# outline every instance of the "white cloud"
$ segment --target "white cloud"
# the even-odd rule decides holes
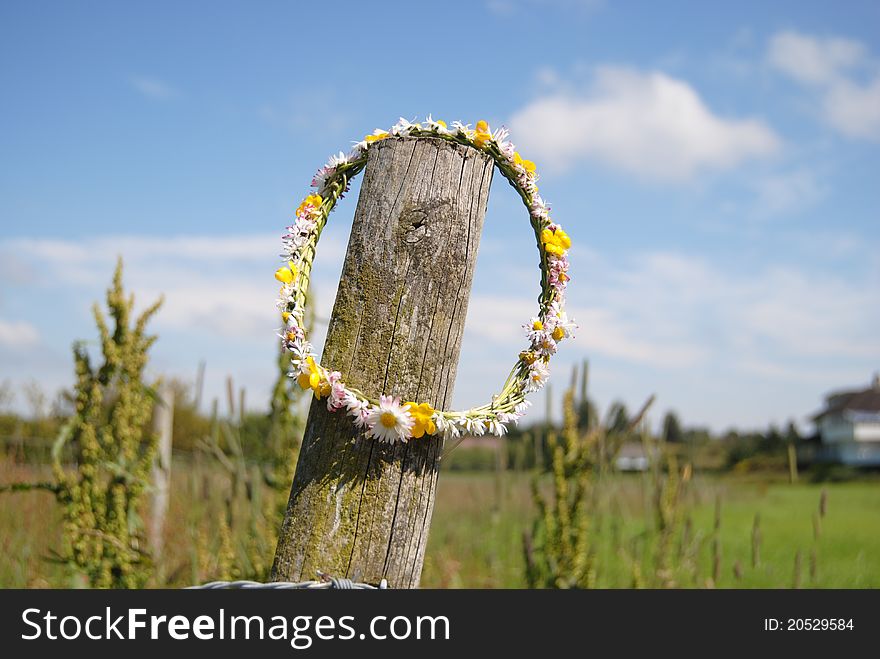
[[[154,77],[138,76],[130,76],[129,83],[135,91],[148,98],[159,100],[169,99],[177,96],[177,91],[167,83]]]
[[[813,84],[826,84],[836,81],[846,71],[851,69],[860,63],[866,55],[866,47],[857,41],[841,38],[818,38],[791,31],[785,31],[776,34],[771,38],[768,49],[768,60],[773,67],[802,83]]]
[[[728,169],[750,159],[769,156],[780,148],[780,138],[762,121],[754,118],[742,119],[723,118],[713,113],[694,89],[686,82],[659,72],[645,73],[626,68],[603,67],[596,70],[592,84],[585,90],[559,89],[535,100],[514,114],[509,123],[523,150],[531,157],[556,168],[570,167],[582,160],[594,159],[645,178],[664,180],[685,180],[705,169]]]
[[[701,347],[689,343],[683,339],[658,337],[654,332],[645,333],[622,315],[621,310],[574,303],[569,303],[568,313],[576,319],[580,327],[575,342],[581,351],[602,355],[632,363],[662,367],[685,367],[700,361],[705,355]],[[522,342],[521,333],[516,330],[522,323],[537,312],[533,305],[523,300],[474,294],[470,302],[468,320],[469,331],[480,340],[507,344],[513,355],[517,345]]]
[[[810,207],[822,200],[829,192],[828,186],[811,170],[806,168],[800,168],[792,171],[776,174],[770,174],[760,177],[755,184],[758,194],[755,211],[755,215],[761,218],[798,212]]]
[[[35,346],[39,343],[40,337],[39,333],[36,327],[29,323],[24,321],[7,321],[0,318],[0,346],[5,348],[16,349],[30,348]]]
[[[880,366],[880,343],[875,336],[880,320],[880,267],[875,248],[863,242],[851,259],[862,266],[846,273],[837,272],[819,257],[806,266],[755,263],[745,253],[742,260],[715,261],[706,256],[677,251],[643,250],[607,255],[576,248],[572,254],[572,279],[567,308],[581,326],[573,341],[563,343],[552,367],[555,393],[567,384],[569,368],[586,356],[591,360],[593,394],[602,406],[617,398],[636,406],[651,392],[658,394],[658,410],[676,408],[689,423],[705,423],[717,430],[730,426],[765,426],[771,420],[779,424],[790,418],[801,418],[819,405],[822,395],[830,389],[858,385]],[[531,292],[535,282],[523,282],[521,267],[507,258],[481,271],[487,264],[478,264],[455,396],[459,408],[484,402],[496,390],[525,340],[520,326],[537,311]],[[540,410],[542,396],[534,400]]]
[[[820,272],[780,266],[736,270],[724,268],[701,257],[674,252],[650,251],[631,254],[623,260],[610,260],[596,254],[576,255],[577,272],[569,294],[569,311],[580,323],[574,350],[639,365],[673,370],[707,366],[733,368],[745,360],[791,374],[805,374],[815,369],[815,360],[880,360],[880,343],[874,334],[880,320],[880,290],[869,281],[851,281]],[[475,292],[469,308],[468,328],[475,336],[514,351],[522,335],[514,329],[536,312],[528,299],[507,299]],[[505,279],[500,274],[488,279]],[[578,285],[588,280],[589,288]]]
[[[274,373],[275,329],[280,323],[274,304],[278,286],[272,275],[279,262],[280,237],[271,233],[224,236],[196,235],[161,238],[150,236],[101,236],[70,240],[44,239],[0,239],[0,289],[3,293],[2,305],[29,312],[16,322],[0,320],[0,362],[6,367],[4,374],[21,383],[35,377],[50,389],[71,385],[73,370],[69,347],[77,339],[87,339],[94,348],[95,327],[89,310],[94,301],[102,301],[118,255],[123,256],[125,287],[136,296],[136,309],[142,309],[163,294],[165,302],[148,329],[161,337],[151,352],[152,376],[161,373],[191,379],[200,360],[207,359],[209,375],[204,399],[223,395],[224,377],[234,375],[237,385],[247,387],[252,406],[264,405]],[[332,304],[345,244],[337,234],[344,233],[343,225],[324,231],[313,273],[316,310],[326,316]],[[44,315],[47,302],[51,304],[53,321],[40,333],[33,322]],[[63,282],[59,287],[58,274],[63,272]]]
[[[833,128],[849,138],[880,141],[880,70],[865,45],[857,41],[836,37],[817,37],[789,31],[776,34],[769,42],[767,60],[772,67],[798,82],[808,86],[818,97],[822,118]]]
[[[832,126],[848,137],[880,141],[880,75],[869,84],[861,86],[848,81],[841,81],[830,88],[824,98],[824,109],[826,118]]]
[[[271,274],[277,266],[280,238],[271,234],[248,234],[229,236],[176,236],[161,238],[147,236],[101,236],[79,241],[35,239],[16,239],[0,242],[0,257],[10,254],[18,255],[17,263],[31,273],[30,282],[38,286],[51,286],[56,270],[34,267],[41,263],[64,264],[65,282],[83,291],[101,292],[107,284],[118,255],[124,258],[126,281],[144,304],[163,294],[165,301],[156,321],[156,326],[194,332],[211,331],[219,335],[244,339],[256,339],[271,329],[277,320],[273,304],[276,287]],[[324,236],[319,249],[320,257],[315,265],[318,278],[342,258],[344,247],[333,237]],[[11,278],[22,279],[13,271],[5,274]]]

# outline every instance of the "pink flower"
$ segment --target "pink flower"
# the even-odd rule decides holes
[[[347,392],[344,385],[341,381],[341,373],[337,371],[331,371],[328,376],[328,380],[331,385],[331,391],[327,401],[327,407],[328,411],[334,412],[346,406]]]

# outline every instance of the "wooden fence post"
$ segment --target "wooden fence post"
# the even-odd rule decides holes
[[[477,253],[493,170],[492,158],[478,150],[436,138],[389,138],[371,146],[321,364],[340,371],[346,383],[375,398],[384,393],[446,409],[450,405]],[[272,580],[313,580],[318,570],[371,583],[386,578],[391,587],[406,588],[418,586],[433,507],[442,440],[434,435],[391,445],[365,438],[344,413],[328,413],[325,400],[313,400],[274,562]]]
[[[172,452],[172,437],[174,406],[173,390],[167,382],[162,382],[157,389],[158,399],[154,405],[152,431],[158,435],[157,451],[154,460],[151,479],[153,487],[151,514],[148,536],[154,561],[158,565],[162,565],[161,559],[164,547],[164,528],[169,502]]]

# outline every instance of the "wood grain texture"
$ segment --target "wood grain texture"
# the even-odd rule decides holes
[[[446,409],[450,406],[476,259],[493,171],[492,159],[476,149],[433,138],[388,138],[371,147],[321,364],[341,372],[346,383],[373,398],[384,393]],[[391,587],[408,588],[418,586],[433,507],[442,439],[429,436],[391,445],[365,438],[344,413],[328,413],[324,401],[313,400],[273,567],[273,580],[314,579],[317,570],[371,583],[387,578]]]

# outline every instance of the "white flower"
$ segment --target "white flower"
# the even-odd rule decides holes
[[[526,336],[532,345],[537,345],[541,343],[547,334],[547,328],[545,324],[545,319],[537,316],[531,318],[528,324],[522,326],[526,331]]]
[[[514,411],[519,417],[523,416],[531,405],[531,402],[527,400],[524,400],[515,406]]]
[[[452,125],[453,131],[463,136],[469,136],[473,132],[470,127],[470,124],[463,124],[459,121],[454,121]]]
[[[578,329],[578,325],[573,321],[575,320],[569,318],[566,312],[562,311],[557,315],[556,329],[562,329],[565,338],[574,338],[574,331]]]
[[[524,192],[529,195],[535,195],[538,189],[536,183],[538,179],[538,175],[531,174],[524,170],[523,170],[518,179],[518,184],[522,187]]]
[[[454,439],[459,437],[461,433],[455,421],[447,418],[443,414],[438,414],[434,417],[435,424],[438,430],[438,433],[442,433],[445,439]]]
[[[347,164],[349,160],[349,155],[344,154],[341,150],[338,154],[331,155],[328,161],[327,166],[335,169],[337,167],[343,164]]]
[[[312,233],[317,226],[317,214],[310,214],[299,216],[295,222],[296,233],[298,233],[306,238]]]
[[[479,418],[464,418],[464,424],[466,432],[475,436],[481,436],[485,434],[486,428],[484,421]]]
[[[520,415],[514,412],[513,413],[505,412],[497,412],[496,415],[497,419],[502,423],[506,424],[512,422],[516,423],[520,417]]]
[[[382,395],[378,406],[371,408],[366,421],[370,428],[366,436],[391,443],[397,440],[405,441],[411,436],[411,432],[414,421],[407,411],[402,407],[399,398],[390,396]]]
[[[502,144],[510,134],[509,130],[506,127],[502,126],[492,132],[492,138],[501,149]]]
[[[304,334],[301,336],[297,336],[295,330],[290,330],[294,335],[293,340],[289,342],[289,349],[293,352],[299,355],[304,359],[309,356],[314,356],[313,345],[305,338]]]
[[[547,219],[550,210],[550,206],[546,204],[546,203],[540,195],[534,195],[532,198],[532,202],[529,208],[531,215],[539,219]]]
[[[496,138],[498,145],[499,150],[504,157],[511,163],[513,163],[515,159],[516,148],[514,144],[510,141],[501,141]]]
[[[304,234],[296,227],[290,227],[294,230],[290,233],[285,235],[282,240],[282,247],[283,253],[279,256],[286,261],[294,261],[297,265],[301,260],[301,256],[298,251],[305,245],[308,240],[308,236]]]
[[[390,133],[395,136],[407,135],[415,129],[420,129],[421,125],[417,123],[413,123],[402,117],[400,117],[397,123],[391,128]]]
[[[425,122],[430,129],[440,134],[448,134],[449,132],[445,124],[438,121],[433,120],[432,116],[429,114]]]
[[[291,283],[282,285],[279,292],[279,297],[276,302],[276,307],[282,310],[286,310],[295,300],[295,286]]]
[[[286,325],[289,332],[293,332],[297,339],[305,339],[305,330],[301,327],[299,319],[301,315],[294,312],[291,312],[287,319]]]
[[[311,186],[319,191],[323,190],[329,177],[335,173],[335,167],[329,165],[325,165],[316,172],[311,182]]]
[[[532,392],[540,390],[549,378],[550,375],[549,368],[542,360],[536,360],[530,367],[528,373],[528,378],[525,384],[525,391]]]
[[[505,423],[498,417],[501,415],[496,415],[496,418],[489,421],[488,426],[489,432],[494,435],[500,437],[506,434],[507,430]]]
[[[552,356],[557,352],[558,345],[556,341],[553,337],[550,332],[544,332],[540,341],[533,344],[533,349],[541,355]]]
[[[359,429],[369,428],[367,420],[370,410],[368,403],[359,399],[348,391],[345,400],[345,406],[347,410],[347,414],[353,418],[354,425]]]

